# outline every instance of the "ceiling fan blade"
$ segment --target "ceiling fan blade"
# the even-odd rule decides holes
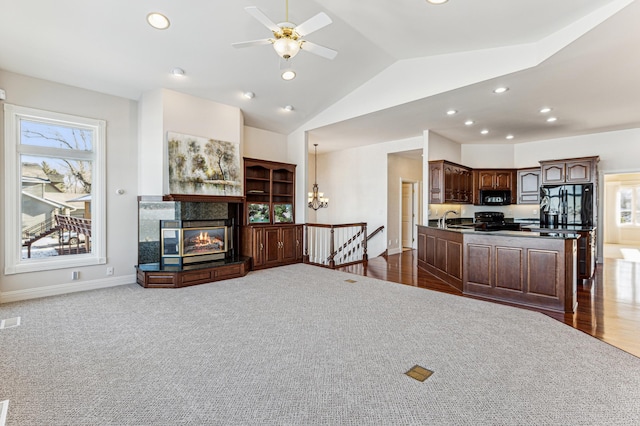
[[[332,23],[331,19],[328,15],[323,12],[321,12],[306,21],[295,27],[295,32],[302,37],[303,37],[328,25]]]
[[[249,6],[244,9],[257,20],[267,27],[267,28],[273,32],[279,32],[281,29],[269,18],[255,6]]]
[[[236,48],[242,48],[256,46],[260,45],[271,44],[271,40],[269,39],[259,39],[261,40],[256,40],[241,42],[232,43],[232,46]]]
[[[325,58],[333,60],[337,56],[338,52],[337,51],[317,44],[304,40],[301,45],[301,49]]]

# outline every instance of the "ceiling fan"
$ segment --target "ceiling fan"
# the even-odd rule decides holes
[[[288,22],[288,0],[287,0],[285,22],[276,24],[255,6],[244,7],[246,11],[257,20],[267,27],[273,34],[273,38],[234,43],[231,45],[237,48],[250,47],[259,45],[272,44],[277,54],[283,59],[288,60],[294,57],[301,49],[328,59],[334,59],[338,52],[332,49],[304,40],[303,37],[332,23],[331,18],[323,12],[321,12],[299,25]]]

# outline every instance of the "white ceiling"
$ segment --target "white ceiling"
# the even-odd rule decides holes
[[[242,108],[246,125],[285,134],[291,132],[398,60],[537,42],[599,8],[622,0],[453,0],[435,7],[424,0],[289,0],[289,20],[298,24],[322,11],[331,16],[333,23],[305,38],[338,51],[337,59],[328,60],[303,51],[292,60],[299,77],[287,83],[279,78],[279,59],[269,45],[235,50],[230,43],[270,37],[269,31],[242,9],[254,5],[275,22],[285,21],[285,0],[236,0],[232,1],[192,0],[99,1],[67,0],[0,0],[0,69],[134,99],[146,91],[162,87]],[[426,128],[461,143],[515,143],[639,126],[640,122],[640,4],[636,1],[537,67],[491,81],[479,83],[313,131],[314,141],[320,143],[319,150],[419,136]],[[153,30],[144,19],[151,11],[163,12],[172,21],[169,30]],[[560,120],[551,126],[533,112],[543,105],[552,105]],[[500,97],[486,95],[498,82],[509,85],[510,91]],[[465,113],[452,118],[441,113],[453,105]],[[186,76],[180,80],[169,73],[174,66],[186,69]],[[254,91],[256,97],[250,101],[241,96],[244,91]],[[480,124],[492,130],[488,136],[479,135]],[[463,120],[471,116],[479,125],[464,126]],[[288,104],[295,106],[294,112],[286,113],[280,108]],[[508,132],[516,136],[512,142],[503,138]],[[12,88],[4,87],[10,103]]]

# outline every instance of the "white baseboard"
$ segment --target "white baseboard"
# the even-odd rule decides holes
[[[402,253],[402,248],[390,248],[392,249],[388,249],[388,255],[391,255],[398,254]]]
[[[136,274],[127,275],[107,278],[88,281],[84,281],[54,285],[29,289],[9,291],[0,293],[0,304],[5,303],[58,295],[81,291],[91,290],[135,283],[136,281]]]

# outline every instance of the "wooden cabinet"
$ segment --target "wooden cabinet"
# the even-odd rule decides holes
[[[517,187],[516,182],[515,170],[511,169],[475,169],[473,172],[473,204],[477,205],[481,203],[480,196],[480,190],[490,190],[511,191],[511,199],[512,201]]]
[[[517,204],[539,204],[540,200],[541,172],[541,168],[529,168],[517,170]]]
[[[249,272],[250,260],[248,257],[243,257],[235,261],[230,261],[223,265],[215,264],[217,262],[191,265],[187,268],[175,271],[165,270],[161,270],[156,264],[140,265],[136,267],[137,271],[137,283],[146,288],[176,288],[200,284],[210,283],[216,281],[245,276]]]
[[[472,172],[469,168],[453,163],[442,160],[429,162],[429,199],[430,204],[442,204],[446,203],[467,204],[472,203]]]
[[[585,157],[572,159],[558,160],[540,161],[542,177],[542,184],[553,184],[576,183],[595,183],[597,178],[597,164],[600,157]]]
[[[474,188],[480,190],[513,190],[514,182],[514,170],[474,170],[473,172],[475,185]]]
[[[277,225],[263,226],[259,225],[242,227],[242,253],[243,255],[252,257],[252,269],[260,269],[294,263],[302,262],[303,225],[295,225]]]
[[[295,177],[296,165],[248,158],[244,158],[245,205],[244,224],[264,223],[271,224],[287,221],[293,222],[295,213]]]
[[[459,290],[462,290],[463,254],[463,234],[449,231],[422,226],[418,226],[418,266],[427,271],[442,279]]]
[[[576,257],[576,240],[572,238],[515,237],[510,235],[504,235],[478,232],[465,234],[464,243],[465,268],[463,281],[464,285],[463,292],[465,294],[560,312],[569,313],[574,312],[577,304]]]
[[[245,191],[246,201],[244,222],[241,232],[241,253],[252,258],[252,269],[260,269],[294,263],[303,262],[303,225],[294,225],[295,189],[295,174],[296,166],[291,164],[244,158],[245,176]]]

